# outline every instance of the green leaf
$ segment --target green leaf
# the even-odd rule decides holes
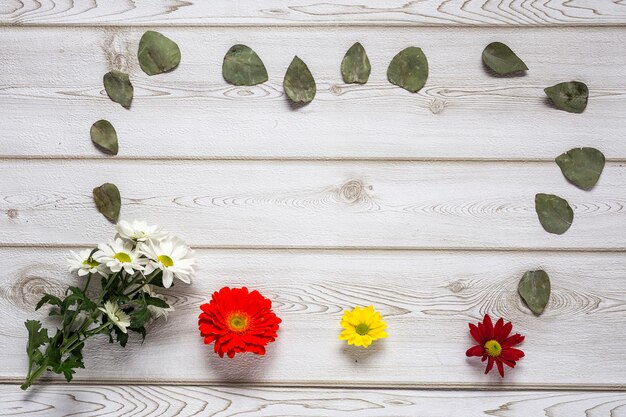
[[[45,293],[41,299],[37,304],[35,308],[36,311],[40,309],[44,304],[48,304],[60,307],[62,306],[62,302],[60,298],[50,294]]]
[[[110,99],[126,108],[130,107],[133,97],[134,90],[129,78],[129,75],[119,71],[113,70],[104,75],[103,80],[105,89]]]
[[[146,322],[150,319],[151,315],[150,311],[145,304],[144,305],[140,305],[135,308],[131,315],[131,323],[130,328],[139,328],[144,326]]]
[[[603,170],[605,163],[605,158],[602,152],[594,148],[588,147],[576,148],[572,149],[567,152],[560,155],[555,159],[563,174],[571,183],[584,190],[589,190],[595,186]]]
[[[40,321],[36,320],[28,320],[25,322],[25,326],[28,332],[27,351],[29,357],[32,358],[41,346],[42,346],[49,341],[47,329],[42,329],[42,325]]]
[[[170,71],[174,69],[179,65],[181,58],[180,50],[177,44],[173,41],[160,33],[153,31],[146,31],[140,39],[138,51],[138,59],[141,69],[148,75],[154,75]]]
[[[93,197],[97,208],[109,221],[116,223],[119,217],[121,206],[121,197],[118,188],[114,184],[106,183],[93,189]]]
[[[146,304],[149,305],[159,308],[161,308],[166,309],[170,307],[168,303],[161,298],[148,296],[146,294],[145,298]]]
[[[418,91],[425,85],[429,72],[427,59],[420,47],[408,47],[397,54],[391,61],[387,70],[387,75],[389,82],[402,88],[414,93]]]
[[[503,75],[528,70],[528,68],[522,60],[505,44],[498,42],[492,42],[483,50],[482,59],[485,65],[497,73]]]
[[[231,47],[225,55],[223,60],[222,71],[223,78],[229,83],[240,86],[252,86],[268,81],[268,73],[261,59],[252,49],[245,45],[238,44]]]
[[[285,75],[283,83],[283,87],[288,97],[293,101],[297,103],[308,103],[312,101],[316,94],[316,85],[313,77],[307,66],[299,57],[295,56],[290,65]]]
[[[550,280],[548,274],[542,270],[535,271],[529,271],[524,274],[518,285],[518,292],[527,305],[535,315],[539,315],[543,312],[548,302],[550,294]]]
[[[552,101],[557,108],[572,113],[582,113],[586,108],[588,97],[588,88],[584,83],[576,81],[572,81],[570,82],[563,82],[544,89],[546,94]]]
[[[367,82],[371,72],[371,64],[364,48],[359,42],[357,42],[349,48],[344,57],[341,63],[341,72],[344,83],[353,83],[364,84]]]
[[[550,233],[557,234],[563,234],[568,230],[572,223],[574,214],[572,209],[567,201],[555,195],[538,193],[535,197],[535,208],[540,221],[544,229]]]
[[[90,132],[91,139],[95,146],[102,151],[108,154],[117,155],[118,151],[118,140],[116,132],[114,128],[110,122],[106,120],[99,120],[92,125]]]

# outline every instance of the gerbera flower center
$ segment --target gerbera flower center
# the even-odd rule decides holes
[[[487,355],[492,357],[496,357],[500,355],[502,351],[502,348],[499,342],[495,340],[489,340],[484,344],[484,348]]]
[[[86,265],[90,267],[90,268],[94,268],[101,264],[100,263],[92,259],[88,259],[83,261],[83,265]]]
[[[366,335],[369,331],[370,329],[368,325],[364,323],[359,323],[355,328],[356,333],[362,336]]]
[[[122,252],[118,252],[112,257],[122,263],[130,263],[131,261],[131,257],[126,253]]]
[[[165,255],[161,255],[157,257],[158,261],[165,267],[170,267],[174,265],[174,263],[170,256]]]
[[[240,332],[244,332],[248,329],[249,325],[249,318],[246,314],[240,313],[232,313],[227,320],[228,324],[231,331],[239,333]]]

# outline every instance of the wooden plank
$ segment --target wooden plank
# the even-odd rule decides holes
[[[107,181],[119,185],[123,201],[122,219],[145,219],[177,232],[194,246],[213,247],[435,248],[470,249],[553,249],[626,250],[626,170],[622,163],[608,163],[595,189],[583,192],[567,182],[555,163],[402,162],[240,161],[130,161],[114,160],[28,161],[8,160],[0,162],[0,241],[0,245],[86,245],[109,239],[112,225],[95,209],[91,190]],[[552,235],[542,229],[534,209],[534,199],[537,192],[554,193],[568,199],[575,213],[574,225],[563,235]]]
[[[157,1],[117,1],[113,2],[80,0],[6,0],[0,9],[0,24],[9,25],[190,25],[214,26],[219,25],[351,25],[400,25],[493,26],[622,25],[626,23],[626,6],[620,1],[559,0],[524,2],[512,0],[473,0],[452,2],[441,0],[412,1],[396,0],[371,0],[366,3],[358,0],[344,0],[340,3],[305,0],[250,2],[233,2],[226,0],[214,0],[210,2],[195,0],[189,1],[165,0]]]
[[[522,391],[500,392],[455,391],[340,389],[222,387],[182,386],[156,386],[48,385],[37,388],[30,393],[20,392],[17,386],[0,385],[0,411],[12,416],[53,417],[83,415],[132,416],[206,416],[223,417],[227,416],[256,417],[285,415],[292,416],[380,416],[435,417],[457,415],[462,408],[464,417],[481,417],[495,415],[502,417],[583,417],[626,416],[626,394],[615,392],[582,392],[554,391],[542,392]]]
[[[626,383],[626,333],[617,330],[626,326],[626,264],[621,253],[357,251],[198,250],[199,271],[191,286],[177,285],[167,292],[176,310],[167,321],[150,326],[145,344],[134,338],[125,349],[109,344],[104,337],[88,344],[85,353],[87,367],[76,374],[77,381],[113,383],[127,382],[183,384],[241,382],[282,385],[447,388],[457,387],[474,388],[623,388]],[[81,282],[66,272],[66,248],[2,248],[0,258],[5,260],[0,280],[0,309],[3,319],[0,342],[4,360],[0,376],[2,381],[20,382],[26,368],[24,320],[38,317],[50,326],[46,310],[34,313],[34,306],[44,291],[60,294],[67,285]],[[273,300],[274,309],[283,320],[277,342],[270,346],[266,357],[243,356],[230,360],[217,357],[210,346],[204,346],[197,332],[198,307],[211,293],[225,285],[254,287]],[[465,351],[472,343],[466,323],[477,320],[485,313],[508,318],[527,339],[521,346],[527,355],[502,381],[496,372],[485,376],[482,362],[465,358]],[[337,339],[342,311],[350,306],[373,304],[382,312],[389,326],[389,337],[364,350],[349,348]],[[535,318],[521,302],[515,288],[524,271],[544,268],[551,276],[553,294],[543,315]]]
[[[150,77],[139,70],[135,54],[143,28],[75,28],[71,29],[1,28],[3,47],[0,51],[0,122],[3,128],[0,158],[95,158],[104,157],[89,141],[89,127],[103,117],[114,123],[120,138],[120,158],[370,159],[461,160],[549,160],[572,147],[596,146],[612,160],[626,160],[625,129],[621,110],[626,104],[626,57],[622,43],[625,32],[620,28],[578,28],[575,35],[569,29],[537,29],[349,28],[340,27],[303,30],[291,28],[159,28],[180,44],[184,61],[172,74]],[[270,82],[252,88],[230,86],[221,78],[221,60],[230,45],[241,42],[250,44],[264,60],[270,74]],[[388,83],[385,68],[395,53],[410,44],[422,46],[430,62],[430,79],[420,94],[412,94]],[[294,111],[281,90],[283,73],[296,53],[308,63],[319,85],[315,102]],[[479,59],[484,46],[494,40],[504,41],[519,53],[531,68],[526,76],[499,78],[488,75]],[[557,110],[548,103],[542,88],[571,78],[587,82],[592,93],[585,113],[574,115]],[[365,44],[374,68],[366,86],[343,85],[338,66],[347,47],[357,40]],[[129,71],[137,94],[130,112],[109,100],[102,88],[102,74],[113,68]]]

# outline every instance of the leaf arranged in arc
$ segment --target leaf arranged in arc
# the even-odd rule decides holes
[[[415,47],[408,47],[394,56],[387,69],[387,75],[389,82],[406,90],[414,93],[418,91],[425,85],[429,72],[427,59],[421,48]]]
[[[569,82],[563,82],[550,87],[545,88],[544,91],[558,109],[573,113],[581,113],[586,109],[588,98],[588,87],[584,83],[576,81],[571,81]]]
[[[485,65],[498,74],[504,75],[527,70],[529,69],[524,62],[506,45],[500,42],[493,42],[486,46],[482,53],[482,59]]]
[[[112,70],[104,75],[103,80],[105,90],[110,99],[126,108],[129,108],[133,99],[134,89],[130,81],[128,74],[116,70]]]
[[[114,184],[106,183],[93,189],[93,197],[97,208],[110,222],[116,223],[119,217],[121,206],[121,199],[119,189]]]
[[[231,84],[241,86],[251,86],[263,83],[268,81],[268,74],[266,68],[258,55],[250,47],[240,44],[232,46],[224,56],[222,67],[222,74],[224,79]]]
[[[526,304],[534,314],[539,315],[543,312],[548,302],[550,294],[550,280],[548,274],[542,270],[538,270],[534,271],[527,271],[521,279],[518,285],[518,292]]]
[[[605,158],[602,152],[594,148],[587,147],[581,148],[574,148],[556,157],[555,160],[567,180],[579,188],[585,190],[589,190],[593,188],[597,182],[603,170],[605,163]]]
[[[112,124],[108,121],[103,119],[96,122],[91,126],[90,132],[91,140],[97,148],[106,153],[112,155],[117,155],[118,151],[118,141],[117,134]]]
[[[535,197],[535,209],[541,224],[547,232],[560,235],[566,232],[572,224],[574,215],[573,211],[568,202],[564,199],[555,195],[539,193]]]
[[[181,58],[181,53],[177,44],[167,37],[158,32],[152,31],[146,31],[141,38],[138,49],[138,59],[141,69],[148,75],[154,75],[170,71],[174,69],[179,65]]]
[[[344,83],[353,83],[364,84],[368,81],[371,71],[371,65],[364,47],[358,42],[357,42],[351,46],[346,53],[341,63],[340,69]]]
[[[307,65],[297,56],[295,56],[289,66],[284,77],[283,86],[284,90],[289,98],[296,103],[308,103],[312,101],[316,94],[316,86],[315,81]]]

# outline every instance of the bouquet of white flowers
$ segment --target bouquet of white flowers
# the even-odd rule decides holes
[[[61,324],[51,336],[38,320],[29,320],[25,322],[28,333],[27,351],[28,355],[28,373],[21,388],[25,390],[47,370],[64,375],[67,381],[71,380],[76,368],[84,368],[82,349],[86,340],[99,334],[107,334],[111,343],[115,340],[124,347],[128,340],[128,330],[139,333],[144,339],[146,335],[145,325],[151,320],[166,315],[174,309],[166,302],[165,297],[155,292],[154,287],[168,288],[172,286],[174,277],[188,284],[194,272],[194,262],[190,248],[183,241],[172,235],[162,233],[160,228],[140,221],[128,222],[120,221],[117,227],[117,234],[113,240],[92,250],[87,249],[78,253],[72,252],[69,260],[70,272],[77,272],[78,276],[87,278],[81,288],[72,285],[66,290],[64,298],[46,293],[36,306],[36,310],[47,304],[51,306],[50,316],[60,316]],[[100,290],[97,294],[89,290],[92,279],[97,274],[100,278]]]

